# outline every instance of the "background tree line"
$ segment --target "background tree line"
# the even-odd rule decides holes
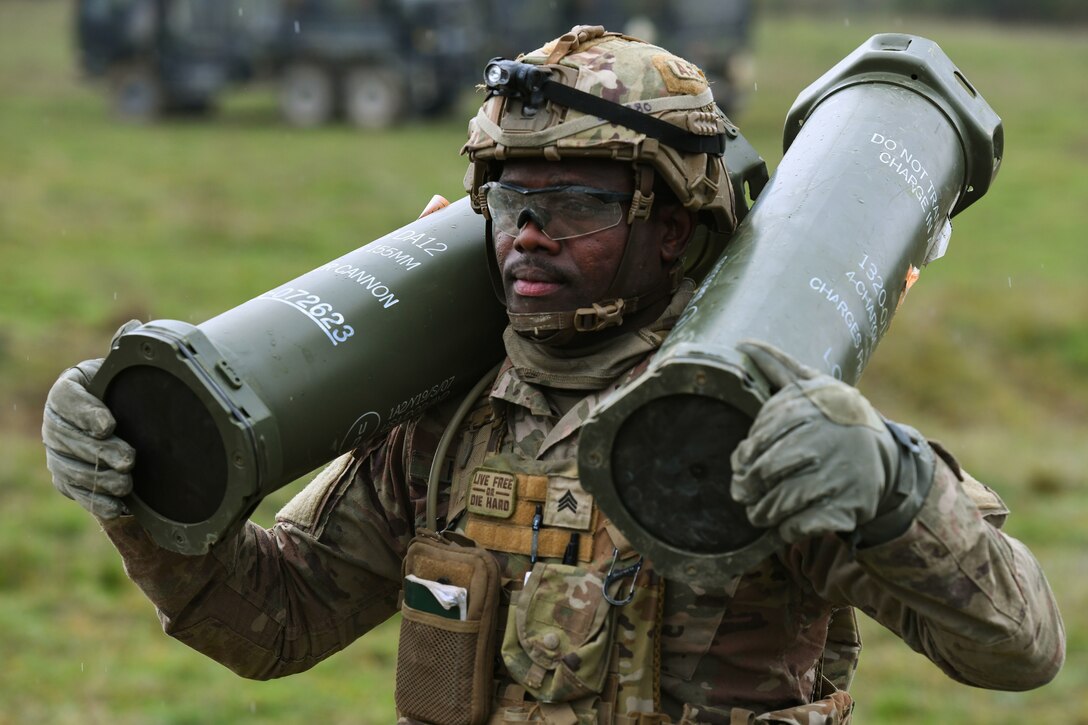
[[[936,15],[988,19],[1001,22],[1063,23],[1074,22],[1088,22],[1088,4],[1080,0],[1033,0],[1029,3],[1022,0],[757,0],[759,9],[769,12],[794,12],[798,11],[871,13],[880,12],[899,12],[911,15]]]

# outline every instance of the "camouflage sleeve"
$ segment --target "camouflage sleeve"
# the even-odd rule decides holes
[[[403,452],[407,426],[394,429],[388,437],[369,448],[338,458],[281,511],[273,528],[267,530],[249,522],[236,535],[218,544],[206,556],[188,557],[158,548],[135,520],[128,518],[103,523],[106,531],[122,555],[127,573],[157,607],[165,632],[248,678],[267,679],[302,671],[344,647],[396,612],[402,558],[413,533],[418,494],[405,481]]]
[[[933,486],[910,529],[894,540],[852,554],[839,538],[828,537],[791,550],[794,567],[825,600],[852,605],[882,623],[953,678],[970,685],[1001,690],[1026,690],[1046,684],[1056,675],[1064,660],[1065,640],[1063,624],[1052,591],[1037,561],[1022,543],[999,530],[1007,512],[995,493],[963,472],[951,457],[939,450]]]

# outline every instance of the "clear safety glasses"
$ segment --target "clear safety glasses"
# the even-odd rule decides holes
[[[482,186],[489,214],[496,230],[512,237],[517,236],[519,229],[529,221],[533,221],[547,237],[555,241],[565,240],[606,230],[619,224],[624,215],[622,203],[631,201],[633,194],[617,192],[578,185],[568,185],[529,189],[493,180]]]

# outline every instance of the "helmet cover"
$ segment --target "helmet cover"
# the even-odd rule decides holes
[[[632,162],[637,177],[640,164],[653,168],[685,208],[700,213],[701,221],[715,231],[729,234],[736,226],[735,201],[722,154],[682,151],[644,132],[550,100],[537,107],[517,97],[493,93],[469,124],[468,140],[461,151],[471,159],[465,183],[475,211],[488,215],[479,190],[481,185],[497,177],[503,160],[522,158],[566,159],[571,158],[597,158]],[[705,76],[697,66],[657,46],[595,26],[577,26],[567,34],[517,59],[550,72],[550,80],[659,120],[695,136],[721,136],[729,122],[716,105]],[[648,215],[649,199],[640,206],[637,193],[631,219]]]

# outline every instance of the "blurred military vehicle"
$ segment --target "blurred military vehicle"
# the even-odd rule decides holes
[[[317,126],[339,116],[360,127],[385,127],[408,115],[434,115],[448,110],[475,81],[490,56],[513,57],[580,24],[599,24],[660,44],[698,63],[711,79],[717,101],[728,114],[736,113],[752,78],[749,44],[752,0],[558,0],[516,3],[505,0],[160,0],[76,0],[76,35],[81,68],[89,78],[104,80],[114,113],[127,120],[151,120],[164,113],[206,111],[227,88],[263,78],[278,83],[282,116],[294,126]]]
[[[76,30],[81,67],[88,76],[105,80],[113,109],[122,119],[147,120],[166,112],[207,110],[227,87],[264,77],[278,81],[282,115],[293,126],[317,126],[339,115],[361,127],[385,127],[407,114],[434,114],[446,109],[464,88],[470,73],[475,73],[471,0],[156,0],[78,0]]]
[[[519,53],[539,46],[543,39],[556,37],[578,24],[600,25],[660,45],[699,65],[708,76],[717,102],[727,115],[733,116],[741,109],[747,92],[754,84],[754,66],[750,40],[753,28],[754,0],[556,0],[534,3],[514,3],[507,0],[483,0],[491,32],[486,44],[491,54],[512,58]]]

